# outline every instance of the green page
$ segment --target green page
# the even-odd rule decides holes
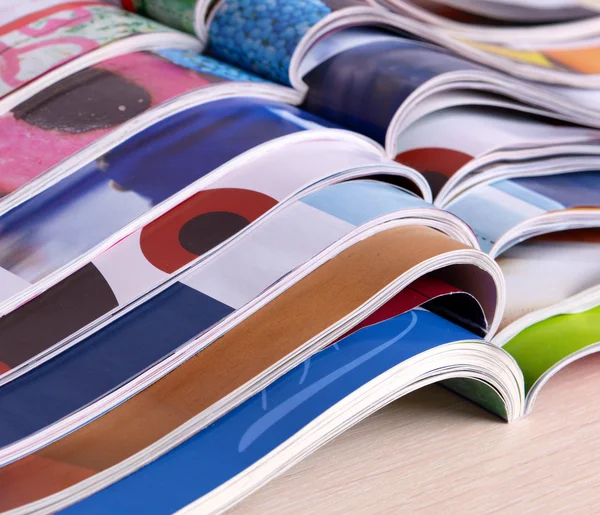
[[[504,345],[504,349],[514,357],[523,371],[527,393],[533,385],[546,371],[566,357],[590,345],[600,342],[600,306],[588,311],[577,314],[559,315],[540,322],[524,330]]]
[[[503,400],[496,390],[489,385],[477,379],[461,378],[456,378],[444,381],[443,385],[462,396],[472,401],[482,407],[504,419],[508,418],[506,407]]]
[[[133,0],[132,4],[137,12],[146,15],[171,27],[193,34],[195,34],[194,23],[194,13],[196,4],[196,0]]]

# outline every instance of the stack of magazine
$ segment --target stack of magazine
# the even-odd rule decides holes
[[[574,0],[2,0],[0,10],[0,511],[13,514],[62,512],[72,514],[222,512],[338,434],[386,404],[424,385],[438,383],[512,423],[529,414],[548,379],[573,361],[600,349],[600,11],[597,2]]]

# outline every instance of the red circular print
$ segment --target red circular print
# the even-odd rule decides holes
[[[437,194],[449,178],[464,165],[474,158],[466,153],[450,149],[442,148],[420,148],[411,150],[398,154],[395,160],[400,163],[415,169],[425,177],[431,188],[434,196]]]
[[[202,190],[159,218],[145,227],[141,233],[140,244],[142,252],[148,261],[161,270],[167,273],[172,273],[238,232],[277,204],[276,200],[265,194],[250,190],[230,188]]]

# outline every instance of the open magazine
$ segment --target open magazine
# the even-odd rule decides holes
[[[547,379],[574,360],[596,351],[600,342],[600,91],[600,78],[592,57],[596,51],[594,6],[560,1],[552,8],[533,2],[516,17],[531,24],[514,29],[510,1],[450,2],[451,11],[408,0],[271,0],[162,0],[86,1],[36,0],[23,5],[13,0],[0,9],[0,42],[5,48],[0,88],[0,411],[0,511],[13,513],[220,512],[385,403],[436,381],[511,422],[528,414]],[[541,35],[547,22],[558,23],[562,36],[553,41]],[[488,33],[482,26],[499,17],[506,23]],[[505,48],[503,32],[520,34]]]
[[[597,18],[600,12],[596,3],[583,1],[547,2],[488,1],[450,0],[381,0],[380,4],[398,13],[412,16],[429,24],[454,33],[467,35],[469,39],[507,44],[507,40],[528,43],[551,43],[582,40],[592,38],[598,35]]]

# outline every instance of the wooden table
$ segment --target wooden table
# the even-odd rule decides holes
[[[242,502],[229,512],[235,515],[297,513],[341,514],[354,513],[600,513],[600,354],[573,364],[554,378],[543,390],[532,415],[526,419],[510,425],[502,422],[472,404],[437,386],[429,387],[403,398],[362,422]]]

